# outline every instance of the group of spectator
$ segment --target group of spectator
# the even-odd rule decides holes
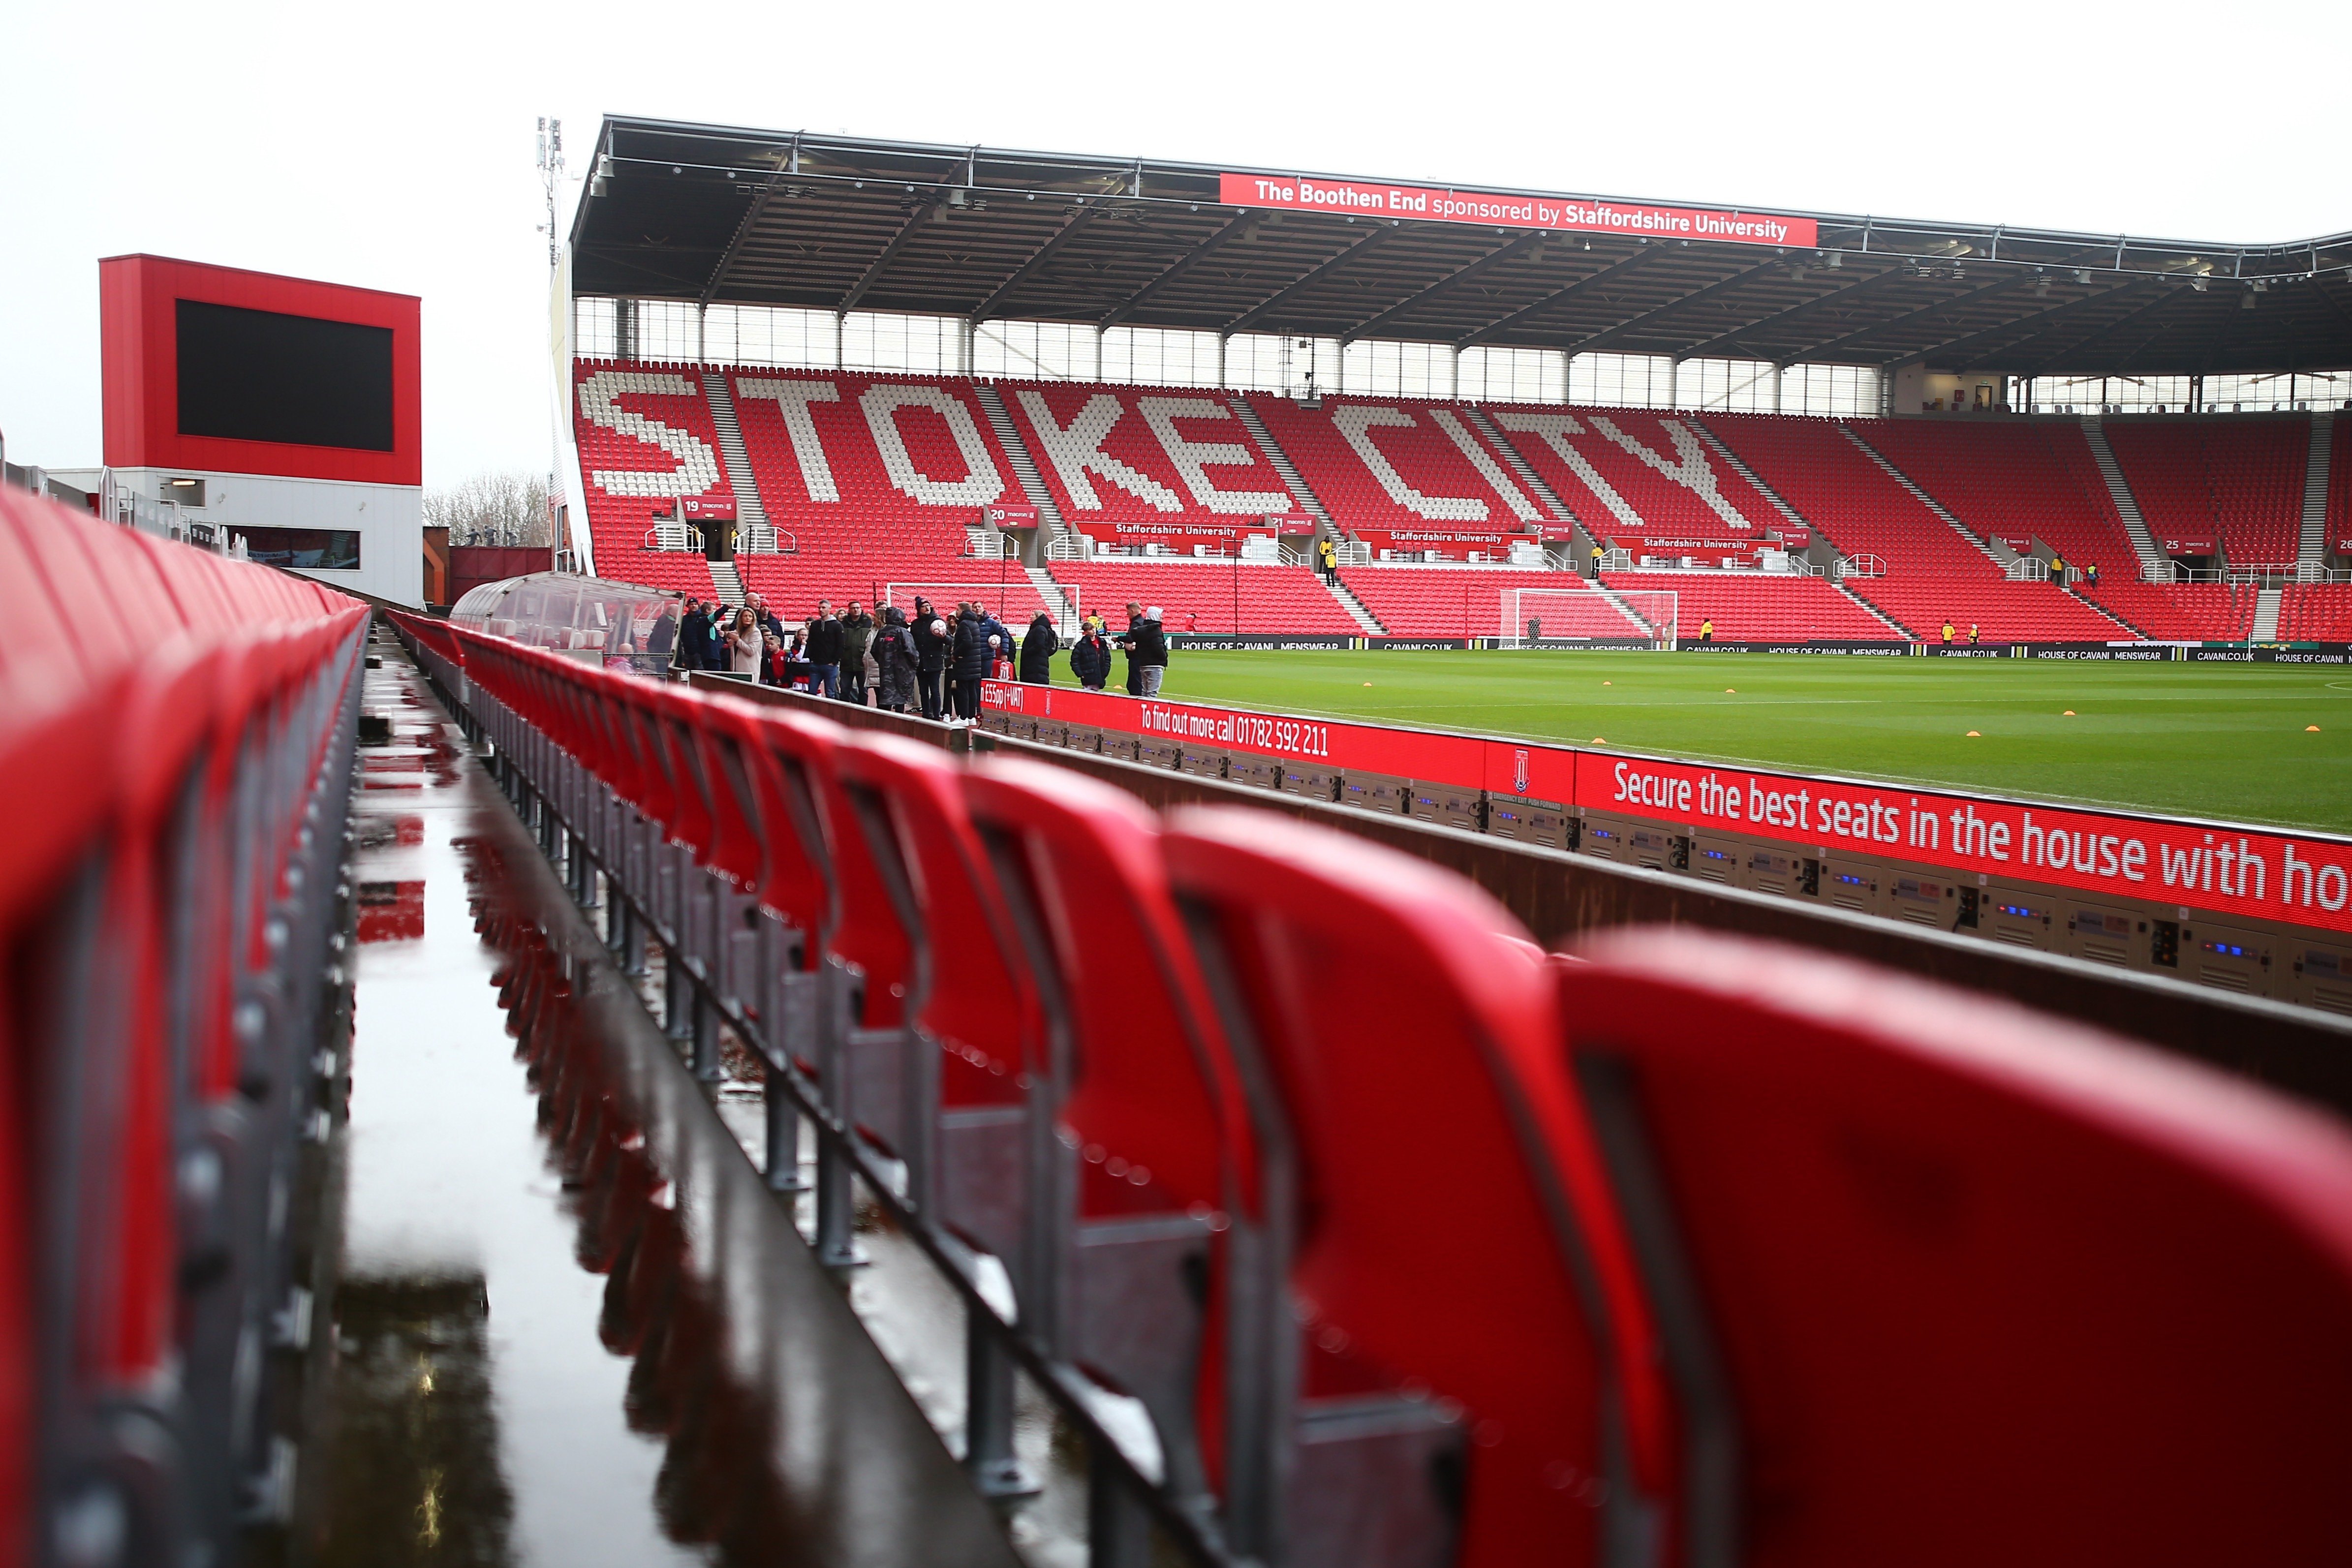
[[[1052,617],[1041,609],[1019,639],[984,606],[969,601],[947,609],[918,596],[911,614],[897,606],[881,607],[878,619],[854,600],[837,615],[830,601],[820,601],[808,622],[788,628],[757,593],[734,609],[714,600],[672,601],[644,640],[644,655],[678,670],[715,670],[771,685],[804,687],[810,694],[938,720],[977,721],[983,681],[994,677],[1046,685],[1062,640]],[[1088,615],[1069,652],[1071,673],[1086,689],[1105,690],[1112,675],[1114,649],[1127,653],[1126,690],[1136,696],[1158,695],[1170,660],[1160,609],[1129,602],[1127,630],[1114,637],[1100,615]]]

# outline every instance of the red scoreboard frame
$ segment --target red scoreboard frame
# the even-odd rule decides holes
[[[110,467],[226,472],[404,486],[422,485],[420,300],[415,297],[144,255],[102,258],[100,267],[105,464]],[[176,302],[181,299],[380,328],[393,331],[393,449],[387,452],[182,434],[179,428]]]

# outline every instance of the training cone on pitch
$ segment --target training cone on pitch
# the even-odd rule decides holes
[[[2063,716],[2076,716],[2075,710],[2063,710]]]
[[[2305,730],[2306,733],[2320,733],[2320,727],[2315,726],[2306,726]]]
[[[1974,730],[1966,732],[1968,737],[1980,737],[1980,732]]]

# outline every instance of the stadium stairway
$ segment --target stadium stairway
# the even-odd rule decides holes
[[[1325,587],[1355,621],[1368,636],[1387,635],[1387,630],[1344,582],[1334,580],[1326,580]]]
[[[1073,637],[1078,636],[1078,623],[1084,610],[1074,607],[1063,585],[1055,581],[1045,567],[1024,566],[1024,571],[1064,634]]]
[[[709,402],[731,490],[737,499],[737,536],[740,541],[754,528],[765,529],[769,525],[725,373],[707,369],[699,374]]]
[[[1281,476],[1286,488],[1301,507],[1336,537],[1341,530],[1324,504],[1311,488],[1244,396],[1235,393],[1224,398],[1257,447]]]
[[[2297,556],[2298,568],[2305,570],[2325,568],[2327,541],[2326,529],[2335,414],[2326,411],[2314,413],[2307,461]]]
[[[1788,500],[1773,488],[1727,444],[1698,417],[1694,415],[1687,420],[1688,426],[1715,456],[1723,461],[1780,514],[1786,522],[1796,527],[1810,528],[1813,526]]]
[[[1904,640],[1918,640],[1916,633],[1890,616],[1877,606],[1855,593],[1840,580],[1832,579],[1824,579],[1843,598],[1860,608],[1897,638]]]
[[[1841,421],[1838,427],[1850,442],[1935,515],[1994,565],[2004,569],[2016,552],[2004,554],[1985,538],[1973,531],[1940,502],[1873,445],[1851,423]]]
[[[1557,520],[1580,525],[1580,518],[1495,424],[1484,410],[1475,403],[1465,402],[1461,406],[1467,419],[1502,457],[1507,466]]]
[[[2281,617],[2283,591],[2277,588],[2264,588],[2259,592],[2250,633],[2251,639],[2257,642],[2277,641]]]
[[[713,560],[709,562],[709,570],[717,595],[720,601],[730,608],[740,608],[747,592],[734,560]]]
[[[2084,416],[2082,421],[2083,434],[2107,487],[2111,498],[2144,567],[2153,573],[2166,565],[2166,558],[2158,550],[2139,507],[2107,440],[2104,427],[2097,416]]]
[[[974,391],[1024,497],[1036,507],[1048,539],[1061,538],[1068,529],[1062,513],[1045,482],[1032,455],[1013,423],[996,386],[989,381],[976,382]]]

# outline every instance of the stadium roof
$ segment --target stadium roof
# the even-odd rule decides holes
[[[575,293],[689,301],[1281,334],[1890,366],[1923,361],[1930,370],[2034,375],[2270,372],[2352,367],[2352,234],[2257,246],[1528,192],[1423,181],[1408,184],[1306,173],[607,118],[572,230]]]

